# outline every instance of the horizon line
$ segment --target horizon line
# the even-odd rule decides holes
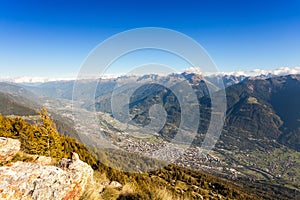
[[[165,76],[172,74],[193,73],[199,74],[205,76],[218,76],[216,75],[226,76],[226,75],[251,77],[260,76],[274,75],[276,76],[296,74],[300,74],[300,66],[297,66],[293,68],[287,67],[282,67],[272,70],[258,69],[244,70],[240,70],[228,72],[220,72],[210,73],[202,72],[197,68],[193,67],[187,68],[181,72],[175,72],[167,74],[151,73],[152,75],[156,75]],[[0,75],[0,82],[23,83],[42,83],[60,81],[73,81],[79,78],[75,76],[63,77],[55,77],[29,76],[7,76],[1,77]],[[120,74],[105,74],[98,76],[93,75],[86,78],[81,78],[81,80],[109,79],[118,78],[126,76],[132,76],[130,77],[137,76],[150,75],[151,74],[131,74],[122,73]]]

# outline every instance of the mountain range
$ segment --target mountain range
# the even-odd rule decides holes
[[[98,84],[95,93],[95,99],[88,99],[80,104],[82,109],[91,113],[95,108],[98,113],[112,114],[111,104],[114,93],[118,90],[131,95],[128,105],[130,116],[136,125],[145,126],[150,123],[149,109],[156,104],[161,104],[165,109],[167,117],[165,125],[158,133],[158,137],[168,142],[176,135],[181,119],[181,105],[171,88],[181,87],[183,82],[189,85],[197,98],[200,115],[200,120],[197,134],[190,148],[197,148],[202,144],[211,116],[211,95],[219,95],[224,90],[226,94],[226,114],[225,123],[220,138],[211,154],[221,161],[205,163],[198,169],[229,179],[238,180],[242,182],[250,182],[257,191],[271,193],[281,198],[287,198],[286,190],[292,189],[296,192],[289,198],[294,197],[299,193],[300,167],[300,112],[299,108],[300,96],[300,75],[295,74],[291,75],[278,76],[271,74],[252,77],[241,75],[226,75],[222,74],[206,76],[193,71],[177,74],[172,74],[164,76],[157,75],[125,76],[95,80]],[[62,133],[76,138],[78,133],[73,127],[70,105],[72,101],[73,89],[75,81],[62,81],[46,82],[40,84],[0,83],[0,99],[1,103],[0,112],[4,115],[35,116],[41,104],[49,106],[58,128]],[[105,119],[101,124],[106,124],[106,133],[111,134],[111,139],[115,137],[116,132],[120,132],[114,121]],[[83,95],[86,89],[93,86],[96,82],[82,81],[76,82]],[[141,84],[133,93],[127,86],[133,83]],[[123,137],[130,137],[118,135],[119,139]]]

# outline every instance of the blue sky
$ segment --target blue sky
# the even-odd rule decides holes
[[[218,66],[220,71],[248,70],[257,68],[268,69],[273,69],[283,66],[294,67],[300,65],[300,1],[296,0],[285,1],[271,0],[263,0],[257,1],[239,0],[173,1],[151,0],[127,1],[123,0],[85,1],[59,1],[53,0],[49,1],[29,0],[20,1],[10,0],[1,0],[0,5],[0,62],[1,76],[36,76],[59,77],[70,76],[77,73],[82,63],[90,51],[102,41],[115,34],[129,29],[143,27],[162,27],[176,30],[190,36],[203,46]],[[143,59],[143,54],[138,54],[136,59]],[[181,63],[176,66],[179,70]]]

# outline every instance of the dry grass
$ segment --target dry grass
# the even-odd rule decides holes
[[[127,183],[121,188],[116,188],[106,184],[110,182],[105,173],[100,174],[99,172],[95,171],[94,172],[94,182],[89,184],[86,188],[86,189],[83,195],[80,199],[81,200],[114,200],[121,199],[119,200],[126,199],[142,199],[147,198],[140,195],[142,192],[138,186],[133,183]],[[163,188],[155,187],[152,186],[148,188],[152,195],[151,194],[153,200],[184,200],[186,199],[175,197],[167,188]],[[107,185],[107,186],[106,187],[103,185]]]
[[[136,186],[135,188],[134,184],[130,183],[126,183],[122,188],[122,191],[121,189],[120,194],[125,196],[127,195],[131,195],[135,193],[136,193]]]
[[[88,184],[84,193],[81,197],[80,200],[111,200],[122,199],[121,197],[125,198],[131,197],[136,195],[136,187],[131,183],[127,183],[121,188],[116,188],[106,184],[110,183],[110,181],[107,177],[105,173],[100,173],[96,171],[94,171],[94,182]]]
[[[102,174],[97,171],[94,171],[94,181],[90,183],[87,185],[85,190],[84,193],[80,199],[81,200],[100,200],[104,199],[101,194],[103,192],[105,183],[109,183],[109,179],[107,178],[106,174],[102,173]]]
[[[156,191],[152,194],[154,194],[154,198],[152,199],[157,200],[180,200],[180,199],[175,197],[165,188],[161,189],[156,189]]]
[[[12,162],[22,161],[23,162],[33,162],[35,157],[35,156],[19,151],[11,161]]]
[[[116,200],[119,196],[120,195],[120,191],[118,190],[113,187],[109,186],[107,186],[101,194],[102,195],[100,195],[102,199],[107,200]]]

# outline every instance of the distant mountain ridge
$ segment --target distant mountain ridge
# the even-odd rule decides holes
[[[247,70],[241,70],[229,72],[202,73],[198,68],[190,68],[178,73],[178,74],[185,73],[190,73],[201,74],[201,75],[206,77],[221,76],[233,76],[237,77],[241,76],[248,77],[254,77],[261,76],[265,77],[282,76],[292,74],[300,74],[300,66],[295,66],[297,67],[282,67],[272,70],[257,69]],[[35,77],[22,76],[18,77],[0,77],[0,82],[7,82],[21,84],[31,85],[35,86],[43,83],[50,82],[61,82],[72,81],[76,80],[76,77],[49,78],[47,77]],[[134,75],[118,74],[105,74],[100,76],[101,79],[116,79],[121,77],[125,77],[132,76]],[[91,79],[95,79],[94,77]]]

